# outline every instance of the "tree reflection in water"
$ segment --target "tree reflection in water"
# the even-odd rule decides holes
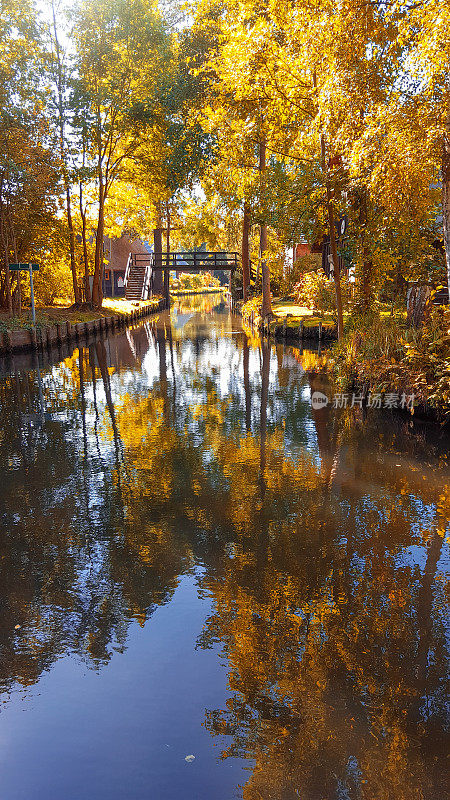
[[[320,380],[303,372],[300,353],[248,340],[226,313],[209,316],[215,300],[205,297],[197,308],[181,300],[171,315],[109,340],[78,349],[55,368],[5,373],[0,381],[0,456],[4,469],[0,511],[2,533],[0,639],[2,652],[0,679],[3,689],[32,684],[56,660],[71,652],[96,668],[126,648],[128,626],[133,619],[144,625],[158,605],[169,602],[183,574],[197,571],[200,591],[211,596],[214,610],[197,641],[197,648],[218,647],[226,657],[231,698],[225,708],[206,710],[206,728],[224,741],[222,757],[238,755],[254,763],[242,797],[314,800],[419,800],[444,796],[445,677],[446,672],[444,547],[450,507],[446,442],[402,418],[350,411],[310,410],[309,396]]]

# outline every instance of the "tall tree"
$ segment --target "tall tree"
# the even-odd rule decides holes
[[[54,229],[55,201],[57,177],[56,172],[57,165],[52,150],[52,132],[48,123],[45,88],[43,77],[45,59],[42,36],[32,3],[12,1],[2,6],[0,13],[0,139],[1,143],[0,170],[0,304],[12,312],[14,303],[19,311],[21,302],[21,281],[20,272],[13,278],[9,271],[9,263],[38,255],[46,225]]]
[[[133,106],[145,98],[151,97],[154,104],[158,105],[158,88],[169,53],[169,41],[160,16],[148,0],[132,0],[132,2],[105,0],[100,5],[92,0],[86,0],[79,8],[75,24],[75,31],[79,77],[78,95],[80,106],[84,105],[84,115],[88,131],[90,155],[95,164],[98,212],[95,236],[95,253],[92,300],[95,307],[102,304],[103,246],[105,227],[105,206],[111,187],[135,154],[140,144],[141,123],[131,113]]]
[[[60,4],[57,0],[52,0],[51,7],[52,19],[49,27],[51,51],[51,72],[54,87],[53,100],[56,113],[56,125],[58,132],[60,157],[62,166],[66,206],[67,225],[69,241],[69,252],[75,304],[79,306],[80,300],[75,251],[75,236],[72,218],[70,169],[69,158],[69,144],[67,135],[68,107],[70,84],[70,71],[67,51],[61,43],[61,34],[59,28],[62,12]]]
[[[405,93],[409,96],[413,95],[412,102],[417,113],[413,115],[406,105],[406,114],[403,118],[406,122],[409,134],[419,132],[421,146],[417,153],[417,167],[422,170],[425,165],[432,166],[433,162],[439,164],[442,187],[442,215],[443,235],[446,258],[448,288],[450,294],[450,7],[446,0],[429,0],[419,4],[412,2],[401,4],[395,9],[400,16],[398,39],[407,52],[406,66],[410,80],[406,85]],[[428,180],[433,178],[433,172],[428,168],[427,172]]]

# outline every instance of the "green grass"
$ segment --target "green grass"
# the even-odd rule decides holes
[[[81,322],[87,322],[114,314],[120,315],[127,314],[139,307],[156,304],[160,299],[154,297],[154,301],[133,303],[124,299],[115,299],[105,298],[101,310],[84,310],[74,309],[70,306],[63,306],[59,305],[36,308],[36,327],[44,327],[68,321],[74,324]],[[31,309],[25,309],[20,316],[9,317],[6,312],[0,312],[0,333],[9,330],[32,329]]]
[[[271,325],[277,326],[283,324],[288,314],[286,325],[287,328],[298,328],[302,323],[305,328],[318,326],[319,322],[322,322],[323,326],[329,328],[334,328],[336,323],[331,314],[326,314],[322,315],[314,314],[312,310],[304,306],[300,306],[293,301],[282,299],[273,301],[272,308],[275,318]]]

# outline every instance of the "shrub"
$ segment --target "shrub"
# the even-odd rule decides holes
[[[262,295],[256,295],[248,300],[242,307],[241,312],[244,320],[249,320],[253,312],[256,319],[261,314],[262,302]]]
[[[424,398],[431,405],[444,411],[446,415],[450,415],[450,308],[438,307],[433,309],[428,319],[423,327],[419,329],[411,329],[405,343],[405,354],[401,364],[406,373],[409,374],[412,388],[419,397]]]
[[[335,309],[335,301],[334,282],[328,279],[322,269],[305,272],[298,283],[294,287],[295,298],[299,305],[304,306],[322,313]]]
[[[375,313],[354,317],[347,325],[344,339],[334,346],[331,367],[337,381],[344,389],[356,385],[369,391],[414,394],[419,403],[433,407],[445,416],[450,415],[450,310],[441,307],[433,310],[425,325],[418,329],[407,326],[404,319],[392,317],[381,318]]]
[[[33,274],[33,278],[35,298],[37,305],[52,305],[57,299],[69,304],[73,302],[73,290],[72,275],[69,264],[62,259],[51,260],[50,258],[40,263],[40,269]],[[24,281],[23,301],[30,302],[30,294],[28,274]]]
[[[220,281],[208,272],[204,273],[181,273],[178,279],[171,279],[171,287],[174,289],[186,290],[193,289],[198,289],[206,287],[220,287]]]
[[[306,255],[299,257],[294,263],[290,269],[284,269],[282,278],[280,280],[280,293],[286,296],[295,293],[295,286],[302,280],[303,276],[306,272],[310,272],[317,269],[319,265],[317,257],[312,254],[306,254]]]

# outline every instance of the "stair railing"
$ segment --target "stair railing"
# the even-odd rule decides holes
[[[149,264],[145,268],[144,279],[141,294],[141,300],[147,300],[149,296],[152,274],[153,270],[152,266],[154,262],[151,260]]]
[[[125,289],[126,289],[131,268],[132,262],[132,254],[130,251],[126,267],[124,279],[124,285]]]

